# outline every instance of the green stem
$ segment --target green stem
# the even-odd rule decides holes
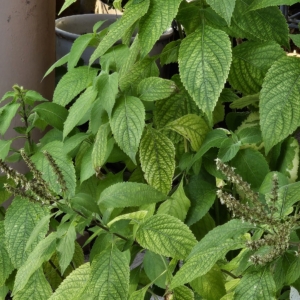
[[[182,29],[181,23],[176,20],[178,29],[178,34],[179,32],[180,39],[184,39],[184,35]]]

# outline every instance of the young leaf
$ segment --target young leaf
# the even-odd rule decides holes
[[[85,140],[90,136],[86,133],[81,132],[74,135],[69,138],[65,139],[64,144],[64,152],[67,154],[74,150],[75,149]]]
[[[165,65],[166,64],[175,63],[178,61],[179,49],[181,42],[181,40],[177,40],[169,43],[165,46],[161,54],[160,55],[160,62],[161,66]]]
[[[159,73],[159,70],[155,61],[155,57],[145,57],[144,59],[140,60],[134,64],[128,66],[128,69],[123,68],[124,71],[120,74],[119,81],[119,85],[121,90],[124,91],[130,88],[133,88],[137,86],[140,82],[142,80],[145,78],[152,77],[158,77]],[[126,64],[125,63],[124,67],[128,65]]]
[[[194,151],[198,151],[202,144],[205,138],[205,137],[210,130],[210,128],[206,122],[203,118],[194,114],[188,114],[184,116],[167,124],[165,128],[166,129],[172,130],[180,134],[190,142],[192,147]]]
[[[300,34],[289,34],[289,36],[297,47],[299,47],[300,45]]]
[[[85,263],[78,268],[73,271],[61,284],[56,290],[54,294],[48,299],[51,300],[80,300],[84,296],[83,291],[85,287],[88,282],[90,274],[90,265],[89,263]]]
[[[288,27],[285,18],[281,12],[277,7],[269,7],[254,11],[247,11],[253,0],[236,0],[236,7],[234,13],[234,17],[237,25],[244,31],[251,34],[255,40],[268,41],[275,41],[279,44],[288,48],[289,48],[288,37]]]
[[[93,176],[95,174],[95,170],[93,167],[92,157],[93,145],[89,145],[83,154],[80,167],[80,183],[82,183],[86,180]]]
[[[235,109],[241,109],[253,104],[258,103],[259,99],[259,94],[253,94],[255,95],[250,95],[240,98],[237,99],[230,104],[230,108]]]
[[[266,299],[275,300],[276,292],[276,288],[274,280],[269,268],[269,266],[266,266],[245,274],[242,278],[235,290],[234,299],[239,300],[249,299],[258,300]]]
[[[183,83],[200,109],[208,115],[212,112],[217,102],[228,75],[231,62],[231,47],[228,37],[223,31],[206,26],[204,27],[187,36],[181,43],[179,54],[179,63],[180,75]]]
[[[124,252],[120,252],[116,246],[112,245],[111,247],[106,249],[97,256],[95,258],[92,263],[91,268],[91,273],[88,284],[87,289],[90,291],[94,298],[101,300],[114,299],[123,300],[127,300],[128,291],[129,287],[129,277],[130,273],[129,264],[127,256]]]
[[[44,262],[49,260],[53,254],[55,250],[56,242],[56,237],[57,239],[56,233],[50,233],[47,237],[42,240],[38,244],[29,255],[26,261],[19,269],[16,274],[14,286],[13,290],[13,294],[15,295],[24,288],[29,280],[36,270],[38,270]]]
[[[123,96],[119,101],[114,109],[110,123],[113,134],[116,141],[122,150],[130,157],[132,161],[136,164],[136,160],[135,156],[138,149],[144,126],[145,118],[145,111],[144,107],[142,103],[138,98],[130,96]]]
[[[140,82],[137,89],[139,97],[142,101],[155,101],[167,98],[168,97],[175,92],[176,92],[176,86],[174,82],[170,80],[163,79],[158,77],[148,77]]]
[[[0,159],[4,161],[7,156],[9,152],[12,141],[13,140],[0,140]]]
[[[233,48],[233,59],[228,79],[233,88],[249,95],[254,94],[259,92],[265,76],[268,70],[275,61],[286,55],[283,49],[276,43],[272,41],[270,42],[263,42],[247,41]]]
[[[55,68],[63,65],[67,63],[69,58],[69,53],[67,54],[66,55],[62,57],[58,60],[48,69],[43,78],[43,79],[51,73]]]
[[[59,82],[54,92],[53,98],[53,102],[58,104],[62,106],[65,106],[69,103],[80,93],[91,84],[98,71],[97,69],[90,68],[86,66],[75,68],[66,73]]]
[[[157,128],[164,128],[167,124],[180,118],[188,114],[195,114],[200,115],[200,110],[195,103],[184,87],[180,79],[179,75],[175,75],[171,78],[173,82],[174,81],[178,89],[178,91],[162,101],[158,101],[155,103],[154,118],[154,122]],[[182,139],[181,136],[174,131],[169,131],[165,134],[175,143]]]
[[[143,136],[141,141],[140,150],[140,154],[141,166],[143,171],[145,175],[145,178],[149,184],[158,190],[167,195],[171,188],[173,176],[175,168],[175,151],[173,143],[163,134],[160,132],[149,127],[146,132]]]
[[[223,162],[227,162],[234,158],[240,149],[241,143],[240,141],[234,142],[235,141],[231,138],[227,138],[227,139],[223,141],[219,150],[218,154],[218,158],[220,158]]]
[[[224,18],[227,24],[230,25],[231,19],[234,9],[236,0],[207,0],[207,2],[212,8],[214,10],[223,18]]]
[[[118,41],[133,24],[142,16],[147,12],[150,2],[149,0],[144,1],[136,4],[132,3],[126,6],[126,9],[123,15],[109,30],[107,34],[100,43],[92,55],[90,59],[90,65],[98,58],[102,56],[114,43]]]
[[[111,113],[114,106],[116,97],[118,93],[118,73],[114,73],[110,75],[106,73],[101,73],[97,78],[94,84],[94,87],[98,94],[97,99],[101,102],[103,107],[107,112],[109,117],[111,117]]]
[[[100,61],[100,65],[101,63],[102,70],[119,72],[125,62],[126,62],[130,52],[128,47],[126,45],[120,44],[121,45],[116,45],[110,48],[105,54],[101,56]]]
[[[49,298],[52,294],[52,290],[50,285],[45,276],[42,268],[40,268],[32,275],[23,289],[15,294],[14,299],[15,300],[22,300],[27,299],[34,300],[49,299]]]
[[[95,34],[89,33],[86,34],[82,35],[77,38],[72,45],[69,55],[68,62],[68,69],[69,71],[74,68],[77,64],[81,56],[92,40]]]
[[[289,213],[291,207],[299,200],[300,186],[300,182],[295,182],[297,183],[292,183],[279,188],[278,195],[278,200],[276,204],[276,206],[278,210],[279,216],[282,217]]]
[[[119,216],[110,221],[107,225],[109,227],[116,222],[122,220],[131,220],[140,221],[144,219],[148,213],[148,211],[146,210],[139,210],[139,211],[126,214],[122,215]]]
[[[185,286],[180,286],[178,287],[177,287],[173,290],[174,300],[193,300],[198,298],[194,298],[194,292],[192,290]]]
[[[136,233],[136,239],[139,244],[143,247],[150,250],[155,253],[169,257],[181,259],[185,259],[192,249],[196,243],[196,239],[188,227],[182,222],[176,218],[168,215],[154,215],[143,222],[139,227]]]
[[[186,224],[189,226],[199,221],[209,210],[212,206],[216,198],[216,190],[215,186],[197,176],[193,176],[188,183],[185,188],[186,194],[191,202],[191,207],[187,215]]]
[[[283,57],[283,58],[275,62],[269,70],[265,78],[260,95],[260,123],[266,151],[268,153],[272,147],[294,132],[299,125],[300,119],[300,108],[298,104],[300,100],[299,89],[300,87],[300,83],[298,79],[300,75],[300,62],[299,58],[293,57]],[[285,98],[285,102],[281,100]],[[281,85],[283,81],[285,84]]]
[[[145,272],[148,277],[154,284],[163,289],[167,288],[166,287],[167,273],[166,271],[168,266],[168,260],[164,257],[160,255],[147,250],[144,256],[143,261],[143,265]]]
[[[11,102],[7,104],[0,108],[0,135],[4,135],[8,129],[10,125],[12,120],[15,116],[20,106],[20,104],[18,103]]]
[[[39,117],[45,121],[50,125],[62,131],[63,129],[63,124],[67,118],[68,114],[68,110],[63,107],[62,106],[55,103],[50,102],[46,102],[46,103],[39,104],[38,106],[34,107],[33,111],[37,113]]]
[[[34,228],[43,217],[48,214],[46,209],[43,208],[38,204],[30,202],[26,199],[22,199],[18,197],[15,197],[12,203],[9,207],[6,214],[4,223],[5,227],[5,238],[7,250],[9,254],[11,261],[15,268],[20,268],[26,261],[28,256],[39,242],[43,239],[49,228],[44,227],[39,234],[35,240],[27,250],[25,250],[27,241],[28,241]]]
[[[66,0],[63,5],[61,9],[58,14],[59,15],[73,3],[77,1],[75,0]]]
[[[47,144],[43,147],[35,154],[31,157],[33,162],[35,163],[37,168],[42,172],[44,179],[57,194],[61,194],[61,186],[57,182],[57,176],[47,160],[45,156],[42,152],[45,150],[53,157],[57,165],[60,169],[66,182],[67,191],[66,192],[67,195],[71,196],[75,194],[76,182],[75,169],[73,163],[71,159],[63,150],[63,143],[58,141],[54,141]]]
[[[69,265],[72,260],[74,254],[75,248],[75,244],[76,234],[75,225],[72,223],[62,223],[58,228],[57,232],[60,236],[61,235],[56,248],[58,253],[60,269],[61,269],[61,274],[65,274],[64,273],[66,269]]]
[[[4,285],[6,280],[14,269],[14,267],[12,263],[5,244],[5,238],[4,223],[2,220],[0,223],[0,287]]]
[[[114,207],[112,208],[121,207],[140,206],[142,205],[160,202],[165,200],[166,196],[152,187],[146,184],[131,182],[122,182],[111,185],[102,192],[99,200],[99,204],[108,207]]]
[[[172,194],[171,198],[162,203],[159,207],[157,211],[157,214],[166,214],[175,217],[184,222],[188,211],[189,211],[190,205],[190,201],[186,196],[184,192],[183,186],[183,182],[181,182],[176,191]]]
[[[93,144],[92,157],[93,167],[96,172],[99,172],[102,167],[106,161],[108,157],[107,149],[108,135],[110,128],[108,123],[107,123],[100,126],[96,136],[94,146]]]
[[[94,90],[92,86],[86,89],[86,90],[76,101],[69,110],[69,114],[65,122],[64,121],[63,138],[64,138],[69,134],[78,123],[81,119],[81,117],[87,113],[97,96],[97,91]]]
[[[152,0],[148,11],[144,17],[140,20],[139,27],[139,34],[141,43],[141,53],[143,57],[149,53],[154,45],[161,35],[170,25],[175,17],[177,13],[181,0],[166,1],[164,0]],[[166,14],[161,14],[162,11],[169,12]]]

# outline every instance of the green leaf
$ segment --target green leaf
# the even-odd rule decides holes
[[[145,109],[142,103],[138,98],[130,96],[123,96],[119,101],[114,109],[110,123],[113,134],[116,141],[122,150],[130,157],[132,161],[136,164],[136,160],[135,156],[138,149],[144,126],[145,118]]]
[[[177,41],[172,41],[165,46],[160,55],[160,62],[161,66],[165,65],[166,64],[175,63],[178,61],[179,49],[181,42],[181,40],[175,40]]]
[[[65,138],[73,129],[79,122],[80,121],[82,116],[86,114],[91,107],[92,103],[93,103],[97,96],[97,91],[94,90],[92,86],[86,89],[86,90],[76,101],[71,107],[69,110],[69,114],[65,122],[64,123],[63,134],[63,138]]]
[[[297,183],[292,183],[288,185],[282,186],[284,187],[279,188],[278,195],[278,200],[276,204],[277,209],[278,207],[278,212],[281,218],[290,212],[290,209],[293,205],[294,204],[299,201],[300,186],[300,182],[295,182]]]
[[[87,139],[89,135],[86,133],[81,132],[74,135],[69,138],[65,139],[64,144],[64,151],[67,155],[69,153],[78,147],[83,141]]]
[[[55,68],[63,65],[67,63],[69,58],[69,53],[65,55],[58,60],[48,69],[43,78],[43,79],[51,73]]]
[[[294,182],[296,181],[298,176],[299,160],[299,145],[298,140],[292,137],[289,137],[282,143],[280,156],[279,158],[279,162],[277,170],[288,177],[290,182]]]
[[[210,128],[204,118],[201,117],[194,114],[188,114],[184,116],[167,124],[165,128],[166,129],[172,130],[180,134],[190,142],[193,150],[197,152],[200,148],[205,138],[205,137],[210,130]]]
[[[27,251],[30,247],[34,241],[36,241],[41,232],[47,232],[49,229],[50,218],[54,215],[47,214],[38,221],[38,222],[31,233],[31,234],[26,244],[25,251]]]
[[[258,103],[259,99],[259,94],[253,94],[255,95],[250,95],[240,98],[239,98],[231,103],[230,106],[230,108],[235,109],[240,109],[248,106],[254,104]]]
[[[167,124],[188,114],[200,114],[200,111],[196,104],[186,90],[181,82],[179,75],[175,75],[171,78],[173,82],[174,81],[179,91],[172,95],[168,98],[162,101],[158,101],[155,103],[154,118],[154,122],[157,128],[164,128]],[[174,143],[176,143],[183,138],[174,131],[169,131],[165,133]]]
[[[19,109],[20,105],[19,103],[15,103],[11,102],[7,104],[0,108],[0,135],[4,135],[8,129],[13,119],[17,113],[18,109]]]
[[[38,105],[32,111],[36,112],[40,118],[47,122],[50,125],[62,131],[63,129],[63,124],[67,118],[68,114],[68,110],[63,107],[62,106],[55,103],[50,102],[46,102]]]
[[[9,152],[12,141],[13,140],[0,140],[0,159],[4,161],[7,156]]]
[[[255,10],[263,8],[270,6],[287,5],[292,5],[298,2],[297,0],[254,0],[249,7],[248,10]]]
[[[267,162],[264,156],[258,151],[251,148],[246,148],[248,149],[243,149],[239,151],[235,157],[231,161],[231,165],[236,168],[236,172],[243,178],[243,180],[251,184],[251,188],[255,190],[259,189],[259,188],[265,177],[270,170]]]
[[[108,123],[107,123],[100,126],[96,136],[94,146],[93,144],[92,156],[93,168],[94,168],[96,172],[100,172],[100,170],[105,163],[108,157],[107,149],[108,135],[110,131],[110,128]]]
[[[245,94],[254,94],[260,91],[264,78],[267,72],[274,62],[286,55],[283,49],[276,42],[263,42],[247,41],[249,42],[244,42],[233,49],[233,58],[228,80],[233,88],[240,91]]]
[[[300,45],[300,34],[289,34],[289,36],[297,47],[299,47]]]
[[[103,107],[107,112],[109,117],[111,117],[111,113],[114,106],[116,97],[118,93],[118,73],[114,73],[110,75],[106,73],[102,73],[97,78],[95,84],[94,82],[94,87],[98,93],[97,100],[98,98]]]
[[[13,91],[9,91],[5,93],[0,100],[0,103],[7,99],[12,98],[14,99],[15,97],[15,92]]]
[[[265,78],[260,95],[260,123],[266,151],[268,153],[272,147],[281,141],[297,129],[300,123],[300,108],[298,104],[300,100],[300,93],[299,95],[300,83],[299,79],[300,73],[300,60],[295,57],[285,57],[275,62],[269,70]],[[285,85],[281,85],[283,81]],[[281,100],[285,98],[285,102]]]
[[[54,141],[49,143],[44,146],[35,154],[31,158],[34,163],[38,169],[42,172],[44,180],[50,185],[51,189],[57,193],[57,194],[61,194],[61,188],[57,181],[57,176],[53,170],[45,156],[42,152],[45,150],[53,157],[56,163],[59,167],[61,171],[66,182],[67,190],[66,195],[71,196],[75,194],[76,182],[75,169],[73,163],[71,159],[64,151],[63,143],[58,141]]]
[[[196,245],[192,250],[185,263],[182,267],[176,274],[171,284],[170,288],[174,288],[191,281],[198,277],[207,273],[220,258],[221,258],[230,250],[241,248],[244,246],[244,241],[239,237],[243,234],[253,228],[253,226],[247,223],[242,223],[242,220],[234,219],[209,231],[209,233],[199,242]]]
[[[114,25],[110,27],[108,32],[101,42],[92,55],[90,59],[90,65],[98,58],[104,54],[114,43],[118,41],[133,24],[142,16],[147,12],[150,2],[149,0],[146,0],[138,4],[130,3],[127,5],[123,15]]]
[[[228,37],[223,31],[206,26],[205,26],[186,37],[181,44],[179,54],[179,63],[180,75],[183,83],[200,109],[208,115],[212,112],[217,102],[228,75],[231,62],[231,47]]]
[[[69,265],[72,260],[74,254],[75,248],[75,244],[76,234],[75,225],[72,223],[63,223],[65,224],[61,224],[58,228],[58,234],[62,235],[58,241],[56,249],[57,249],[59,259],[59,263],[61,271],[61,274],[65,274],[64,273],[66,269]]]
[[[141,166],[144,173],[145,178],[149,184],[158,190],[167,195],[170,190],[172,185],[172,181],[175,168],[175,151],[173,143],[163,134],[160,132],[149,127],[144,135],[143,135],[140,146],[140,154]]]
[[[252,145],[256,146],[260,146],[262,142],[262,139],[260,127],[258,125],[256,126],[246,127],[237,132],[237,135],[239,139],[242,144],[242,146]]]
[[[102,192],[99,200],[99,204],[108,207],[122,207],[139,206],[154,203],[160,202],[165,200],[166,196],[152,187],[146,184],[141,183],[129,182],[122,182],[111,185]]]
[[[288,27],[285,18],[281,12],[277,7],[269,7],[265,8],[255,11],[247,11],[254,0],[236,0],[236,7],[234,12],[234,16],[236,24],[244,31],[251,34],[251,36],[255,37],[255,40],[268,41],[275,41],[279,44],[288,48],[289,48],[288,37]]]
[[[140,82],[137,89],[139,97],[142,101],[155,101],[159,100],[164,99],[170,96],[175,92],[177,87],[173,81],[156,77],[148,77]]]
[[[22,300],[26,299],[35,300],[50,299],[48,298],[52,295],[52,291],[51,287],[44,274],[42,268],[41,268],[36,271],[32,275],[23,289],[15,294],[14,299],[15,300]]]
[[[162,203],[159,207],[157,211],[157,214],[166,214],[175,217],[184,222],[187,214],[189,210],[191,204],[190,201],[185,194],[183,187],[183,182],[181,182],[176,191],[172,194],[171,198]]]
[[[32,251],[38,243],[39,241],[43,239],[49,228],[44,227],[39,234],[35,240],[27,250],[25,250],[26,244],[30,237],[33,230],[40,220],[47,214],[47,210],[41,207],[39,204],[30,202],[28,200],[15,197],[12,203],[9,207],[6,213],[4,222],[5,228],[5,238],[7,250],[11,259],[12,263],[16,269],[17,268],[21,267],[25,262],[28,256]]]
[[[148,211],[146,210],[139,210],[139,211],[126,214],[122,215],[120,215],[112,220],[106,225],[109,226],[109,227],[116,222],[117,222],[121,220],[132,220],[139,221],[144,219],[148,213]]]
[[[93,167],[92,157],[93,145],[89,145],[89,147],[81,154],[83,154],[80,167],[80,183],[81,183],[88,179],[95,174],[95,170]]]
[[[145,78],[152,77],[158,77],[159,75],[159,70],[155,61],[155,57],[145,57],[145,58],[136,62],[135,64],[131,65],[120,74],[119,81],[119,85],[121,90],[124,91],[130,88],[133,88],[137,86],[140,82],[142,80]]]
[[[226,293],[225,286],[225,282],[223,274],[220,269],[217,265],[214,265],[211,270],[206,273],[206,274],[199,277],[193,280],[190,284],[194,291],[198,293],[200,295],[205,299],[214,300],[218,300],[222,298]]]
[[[214,10],[223,18],[224,18],[228,25],[230,25],[231,19],[234,9],[236,0],[207,0],[207,2],[212,8]]]
[[[87,289],[90,291],[94,298],[101,300],[114,299],[123,300],[127,300],[128,291],[129,287],[129,278],[130,272],[128,260],[126,253],[120,252],[116,246],[112,244],[112,247],[105,250],[95,257],[92,263],[91,268],[91,273]]]
[[[223,141],[227,139],[227,135],[225,130],[221,129],[214,129],[207,134],[200,149],[195,155],[191,163],[191,165],[195,163],[198,160],[210,149],[214,147],[220,148]]]
[[[57,239],[56,233],[50,233],[47,237],[42,240],[38,244],[29,255],[26,261],[19,269],[16,274],[14,286],[13,290],[13,294],[15,295],[24,288],[29,280],[36,270],[38,270],[44,262],[49,260],[53,254],[55,250],[56,242],[56,237]]]
[[[265,267],[257,268],[257,270],[244,274],[241,280],[235,290],[234,299],[239,300],[249,299],[258,300],[262,300],[266,299],[275,300],[276,292],[276,288],[274,280],[269,268],[269,265]]]
[[[194,298],[194,292],[192,290],[185,286],[180,286],[178,287],[177,287],[173,290],[174,300],[193,300],[197,298]]]
[[[129,55],[129,48],[125,45],[122,44],[111,47],[104,55],[101,56],[100,61],[101,66],[103,70],[119,72],[121,68],[126,61]]]
[[[86,66],[75,68],[67,72],[62,78],[57,85],[55,91],[54,90],[53,102],[58,104],[62,106],[66,106],[69,103],[80,93],[91,84],[98,71],[97,69],[90,68]]]
[[[167,288],[166,287],[167,274],[166,270],[168,266],[168,260],[164,257],[158,254],[152,252],[148,250],[145,254],[143,260],[143,265],[145,272],[148,277],[154,284],[163,289]]]
[[[143,57],[150,52],[155,43],[166,29],[169,27],[176,15],[179,7],[179,5],[182,0],[174,0],[170,1],[160,0],[151,0],[151,4],[148,11],[144,17],[140,19],[139,28],[139,36],[141,43],[141,53]],[[162,14],[161,12],[164,11],[168,13]]]
[[[196,240],[189,228],[183,222],[176,218],[168,215],[154,215],[143,222],[139,227],[136,233],[136,239],[139,244],[143,247],[150,250],[155,253],[170,257],[181,259],[185,259],[192,249],[196,243]]]
[[[35,102],[40,101],[48,101],[48,100],[44,98],[41,94],[37,92],[32,90],[28,90],[28,92],[27,90],[25,94],[25,98],[24,100],[26,104],[33,105]]]
[[[223,141],[219,150],[218,154],[218,158],[220,158],[223,162],[227,162],[234,158],[240,149],[241,143],[240,141],[235,142],[232,138],[227,138],[227,139]]]
[[[83,292],[85,287],[89,280],[90,272],[90,265],[89,263],[85,263],[76,269],[69,275],[67,277],[56,290],[54,294],[48,299],[51,300],[78,300],[83,299],[81,298],[85,296]]]
[[[94,37],[94,34],[90,33],[89,33],[82,35],[77,38],[76,39],[73,43],[69,54],[68,63],[68,69],[69,71],[74,68],[77,64],[81,56],[90,43]]]
[[[14,269],[14,267],[12,263],[5,244],[5,236],[4,223],[2,220],[0,223],[0,287],[4,285],[6,280]]]
[[[188,183],[185,188],[186,194],[191,201],[191,207],[189,211],[187,216],[186,223],[189,226],[199,221],[209,210],[212,206],[216,198],[216,187],[208,182],[203,180],[197,176],[193,176]]]
[[[65,0],[63,5],[61,9],[58,14],[59,15],[72,4],[77,1],[75,0]]]

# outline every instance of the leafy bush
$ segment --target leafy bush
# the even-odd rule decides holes
[[[3,299],[10,292],[14,299],[125,299],[136,300],[158,295],[170,299],[223,299],[288,299],[291,285],[300,291],[299,228],[299,146],[294,134],[300,123],[300,59],[286,55],[290,48],[288,24],[276,5],[292,4],[298,1],[244,0],[199,0],[188,2],[181,0],[131,0],[125,5],[123,17],[106,30],[97,33],[100,23],[95,25],[94,32],[83,35],[76,40],[69,54],[59,60],[48,72],[66,63],[68,69],[57,85],[52,102],[48,102],[41,95],[16,86],[1,99],[12,99],[0,108],[0,134],[4,135],[18,111],[24,121],[24,127],[14,128],[26,141],[22,150],[12,149],[12,140],[0,139],[0,168],[7,175],[0,177],[0,197],[2,202],[14,195],[12,206],[2,212],[0,224],[0,294]],[[156,41],[175,18],[180,39],[171,41],[157,57],[148,55]],[[158,59],[162,66],[178,62],[179,72],[168,79],[159,78]],[[89,44],[96,47],[90,59],[90,66],[77,66],[82,53]],[[22,175],[6,164],[24,159],[29,169],[28,174]],[[45,129],[48,124],[52,127],[36,145],[30,135],[33,128]],[[84,246],[77,243],[77,236],[88,232],[89,236]],[[137,27],[139,32],[131,45],[130,38]],[[123,1],[115,1],[119,9]],[[65,8],[73,2],[66,1]],[[123,44],[115,44],[121,38]],[[295,43],[299,36],[293,35]]]

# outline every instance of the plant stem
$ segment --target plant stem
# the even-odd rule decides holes
[[[49,261],[50,265],[51,265],[62,280],[66,279],[65,278],[60,272],[51,259]]]
[[[222,269],[221,270],[222,272],[230,276],[235,279],[237,279],[241,278],[241,276],[237,276],[226,270]]]

